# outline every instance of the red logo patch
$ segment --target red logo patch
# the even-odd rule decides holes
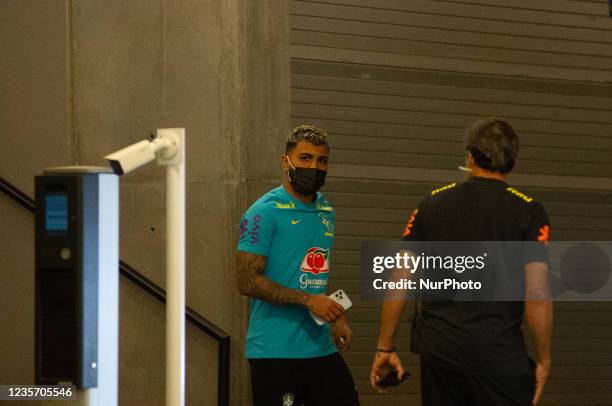
[[[313,247],[307,251],[301,264],[301,268],[302,272],[308,272],[317,275],[320,273],[325,273],[329,272],[329,250],[323,248],[317,247]]]
[[[539,235],[537,239],[540,242],[547,246],[549,242],[550,230],[549,225],[545,225],[539,229],[540,234]]]
[[[412,214],[409,220],[404,229],[402,237],[406,237],[406,236],[410,235],[411,232],[414,225],[414,222],[418,213],[418,209],[415,209],[412,213]]]

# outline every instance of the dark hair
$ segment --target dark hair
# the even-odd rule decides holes
[[[477,166],[488,171],[497,172],[504,174],[508,173],[514,168],[519,149],[519,140],[512,127],[505,121],[491,116],[490,118],[478,121],[470,128],[467,131],[465,139],[467,151],[471,152],[474,161]]]
[[[296,127],[292,130],[287,141],[286,148],[286,153],[295,147],[298,143],[300,141],[304,140],[316,146],[321,145],[325,145],[329,147],[327,140],[327,136],[326,132],[312,125],[304,124]]]

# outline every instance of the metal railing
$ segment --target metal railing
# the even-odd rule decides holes
[[[206,319],[188,306],[186,306],[186,319],[199,329],[217,341],[218,345],[218,406],[229,406],[229,401],[230,357],[230,336],[214,324]],[[126,263],[120,260],[119,263],[119,269],[121,274],[136,285],[143,289],[162,303],[166,303],[166,292],[159,286]],[[35,211],[35,204],[34,200],[2,177],[0,177],[0,191],[32,213]]]

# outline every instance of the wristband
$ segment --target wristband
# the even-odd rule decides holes
[[[392,353],[396,352],[396,348],[395,346],[389,349],[382,348],[380,347],[376,347],[376,352],[387,353]]]

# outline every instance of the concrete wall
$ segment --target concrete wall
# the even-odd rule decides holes
[[[188,139],[187,234],[187,304],[232,335],[232,405],[249,403],[248,372],[242,355],[247,306],[234,287],[234,253],[238,220],[247,203],[279,181],[278,157],[290,124],[289,95],[288,14],[286,1],[262,2],[199,0],[130,1],[6,0],[0,13],[0,51],[7,62],[0,65],[1,82],[0,101],[0,142],[5,152],[0,163],[0,175],[33,196],[33,177],[46,167],[71,164],[105,165],[101,156],[148,136],[157,127],[185,127]],[[0,196],[0,222],[4,229],[0,242],[0,277],[1,323],[0,346],[0,383],[33,383],[33,218],[16,205]],[[125,280],[121,278],[120,373],[120,399],[122,405],[162,405],[164,397],[164,307]],[[160,285],[165,286],[164,170],[151,166],[121,178],[121,258]],[[216,342],[190,326],[188,330],[187,365],[187,396],[189,405],[211,405],[216,401]]]

